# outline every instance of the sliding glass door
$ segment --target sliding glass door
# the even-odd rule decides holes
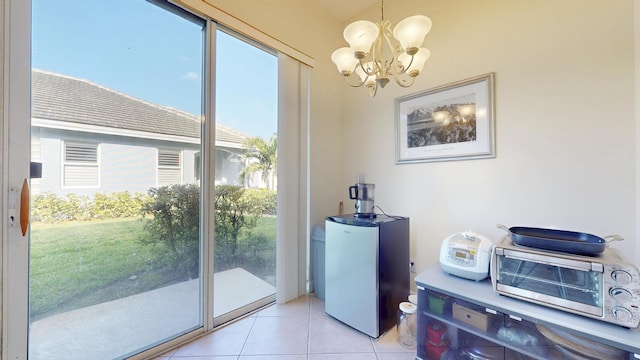
[[[7,20],[5,38],[9,51],[5,55],[5,143],[8,150],[3,156],[3,167],[7,174],[8,215],[3,246],[3,329],[3,356],[13,359],[106,359],[127,358],[168,343],[175,344],[275,299],[277,178],[278,58],[271,51],[177,8],[163,0],[132,1],[4,0]]]
[[[201,266],[202,232],[201,224],[202,128],[204,22],[169,6],[163,9],[146,1],[64,1],[32,0],[31,160],[41,170],[39,176],[31,179],[31,211],[29,277],[29,359],[109,359],[126,357],[203,326]]]
[[[216,55],[215,112],[216,130],[215,172],[215,216],[214,275],[213,279],[214,293],[213,307],[215,325],[224,322],[275,300],[276,257],[277,149],[277,57],[259,46],[240,39],[222,30],[216,30]]]

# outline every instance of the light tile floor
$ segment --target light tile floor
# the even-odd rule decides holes
[[[395,327],[376,340],[357,331],[325,314],[323,301],[311,295],[307,295],[286,304],[274,305],[222,327],[215,331],[174,350],[157,357],[156,360],[325,360],[415,360],[415,350],[408,350],[398,344]]]

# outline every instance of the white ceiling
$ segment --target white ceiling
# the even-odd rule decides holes
[[[323,7],[341,21],[344,22],[351,18],[362,11],[375,4],[380,2],[380,0],[315,0],[319,5]]]

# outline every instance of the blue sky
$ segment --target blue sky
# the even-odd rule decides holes
[[[152,103],[176,108],[194,114],[201,114],[202,102],[203,51],[204,33],[199,26],[143,0],[32,0],[32,67],[84,79]],[[277,130],[277,61],[276,57],[218,31],[217,46],[217,82],[216,117],[218,122],[254,136],[260,136],[266,139]]]

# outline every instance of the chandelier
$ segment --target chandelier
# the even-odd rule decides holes
[[[375,23],[364,20],[356,21],[350,24],[344,29],[343,36],[350,46],[341,48],[334,51],[331,58],[350,86],[355,87],[366,86],[369,90],[370,96],[376,96],[378,86],[383,87],[393,78],[397,84],[403,87],[410,87],[418,76],[431,53],[427,48],[421,47],[427,34],[431,30],[432,22],[428,17],[421,15],[410,16],[399,22],[391,32],[391,22],[384,20],[384,1],[382,1],[381,12],[381,23]],[[390,58],[385,58],[385,44],[390,52]]]

